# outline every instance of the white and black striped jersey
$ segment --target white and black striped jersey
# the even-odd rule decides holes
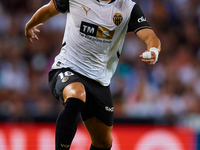
[[[113,0],[109,2],[98,0],[54,0],[54,3],[57,10],[63,13],[67,11],[67,18],[62,47],[60,53],[56,57],[52,69],[64,68],[68,67],[77,72],[92,79],[97,81],[103,85],[106,86],[110,84],[110,80],[114,73],[118,64],[119,56],[121,53],[126,33],[132,31],[136,32],[142,29],[147,28],[151,28],[145,18],[141,10],[137,4],[131,0]]]

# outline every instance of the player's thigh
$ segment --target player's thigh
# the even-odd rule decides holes
[[[49,74],[49,86],[52,93],[56,98],[60,100],[60,102],[64,104],[66,100],[70,97],[72,97],[80,99],[84,101],[85,103],[85,96],[86,94],[84,86],[81,81],[77,73],[72,70],[68,68],[61,68],[63,69],[52,70]]]
[[[112,146],[112,138],[111,133],[113,126],[109,126],[105,124],[99,120],[95,117],[93,117],[84,121],[84,125],[85,125],[91,137],[92,143],[95,147],[100,148],[108,148]]]

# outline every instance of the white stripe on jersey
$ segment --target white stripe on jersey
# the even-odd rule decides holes
[[[60,54],[56,57],[52,69],[63,68],[68,67],[77,72],[92,79],[97,81],[103,85],[106,86],[110,84],[110,80],[114,73],[116,69],[118,62],[118,58],[117,53],[121,53],[126,33],[127,33],[128,24],[133,6],[136,4],[130,0],[116,0],[109,4],[105,5],[105,3],[102,4],[95,0],[70,0],[70,11],[67,15],[67,21],[63,41],[63,43],[66,42],[66,45],[62,47]],[[58,64],[58,62],[62,62]]]

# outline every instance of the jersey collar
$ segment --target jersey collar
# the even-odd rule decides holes
[[[116,0],[112,0],[107,4],[110,4],[114,2]],[[95,0],[98,1],[100,4],[100,0]]]

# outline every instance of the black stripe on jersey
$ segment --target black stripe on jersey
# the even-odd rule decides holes
[[[63,48],[66,44],[66,43],[65,41],[62,45]]]
[[[117,53],[117,56],[119,59],[120,55],[119,50]]]
[[[150,29],[151,29],[151,28],[144,15],[142,11],[138,5],[136,3],[132,10],[131,15],[130,22],[129,20],[128,28],[127,32],[131,32],[132,31],[136,33],[140,30],[143,29],[147,28]]]
[[[53,0],[54,2],[55,7],[58,11],[62,13],[69,12],[69,0]]]

